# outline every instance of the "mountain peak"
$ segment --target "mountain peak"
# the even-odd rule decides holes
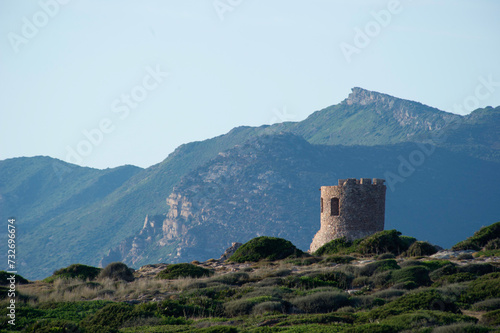
[[[384,102],[386,103],[390,101],[396,99],[390,95],[379,93],[380,92],[371,91],[358,87],[354,87],[348,97],[344,102],[348,105],[358,104],[362,105],[366,105],[378,102]]]

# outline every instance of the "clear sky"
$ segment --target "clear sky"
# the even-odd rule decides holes
[[[288,120],[299,121],[315,111],[340,102],[357,86],[420,102],[449,112],[459,112],[453,105],[500,106],[500,55],[500,0],[406,0],[368,1],[294,0],[50,0],[33,1],[0,0],[0,159],[21,156],[46,155],[82,165],[100,168],[129,164],[146,167],[161,161],[179,145],[224,134],[234,127],[244,125],[255,126]],[[477,96],[477,87],[482,84],[483,91]],[[490,82],[486,88],[481,80]],[[470,107],[460,112],[467,114]]]

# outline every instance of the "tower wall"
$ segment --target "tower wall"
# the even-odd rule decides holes
[[[385,199],[386,187],[383,179],[374,179],[363,178],[359,179],[345,179],[339,180],[338,186],[321,186],[321,227],[315,236],[310,247],[310,252],[316,251],[319,247],[336,238],[345,237],[350,240],[362,238],[384,229],[385,213]]]

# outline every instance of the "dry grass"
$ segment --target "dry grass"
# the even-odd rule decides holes
[[[31,284],[19,286],[20,293],[31,297],[31,303],[50,302],[70,302],[86,300],[102,300],[121,301],[131,299],[149,299],[162,294],[169,294],[174,289],[171,282],[152,279],[138,279],[132,282],[119,282],[107,279],[101,280],[94,282],[84,281],[77,279],[59,279],[51,283],[47,283],[39,281]]]

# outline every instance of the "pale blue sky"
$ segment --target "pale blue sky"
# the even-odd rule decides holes
[[[302,120],[314,111],[341,102],[357,86],[420,102],[447,111],[474,94],[482,76],[500,83],[500,1],[494,0],[399,0],[399,7],[391,13],[391,1],[275,0],[136,0],[60,0],[64,5],[52,0],[32,1],[0,0],[0,159],[21,156],[46,155],[75,163],[68,155],[68,149],[81,150],[79,165],[101,168],[130,164],[146,167],[161,161],[180,144],[216,136],[240,125],[259,125],[286,120]],[[343,43],[355,46],[357,28],[371,32],[368,45],[358,44],[358,51],[347,61],[340,47]],[[500,85],[479,101],[479,106],[500,106]],[[107,133],[95,136],[93,144],[83,133],[101,125]],[[134,92],[138,102],[129,108],[120,99]],[[389,12],[384,24],[378,23],[371,12]],[[155,82],[148,72],[159,70],[170,74],[165,78],[160,75]],[[216,11],[214,3],[225,4],[231,9],[221,13]],[[30,30],[31,23],[38,31]]]

